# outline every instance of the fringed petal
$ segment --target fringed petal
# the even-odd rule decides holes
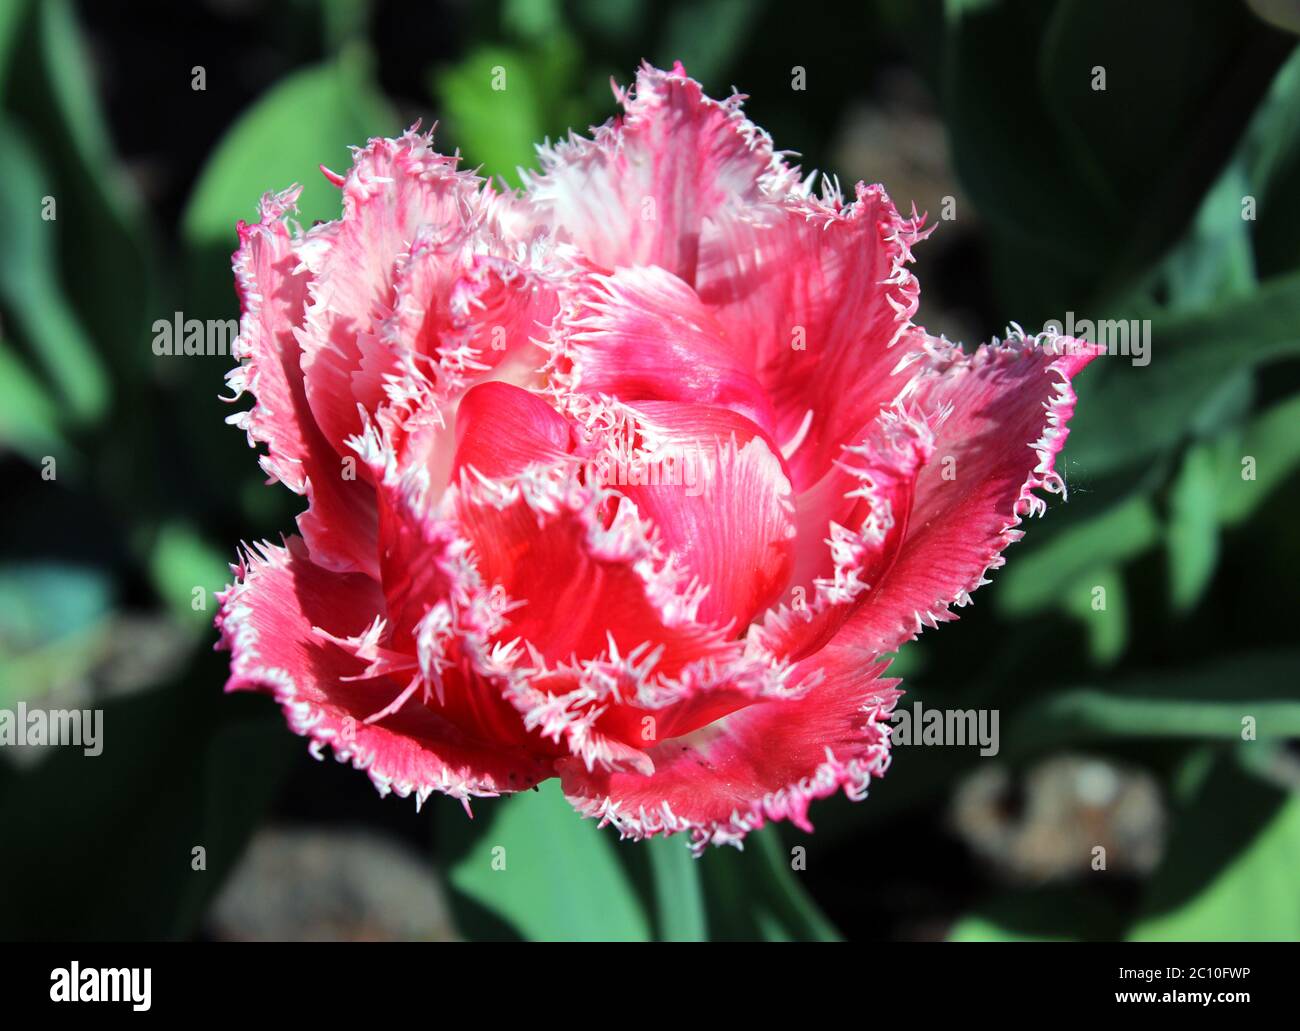
[[[971,592],[987,582],[986,573],[1003,565],[1003,549],[1023,536],[1020,526],[1025,516],[1042,514],[1047,504],[1038,492],[1064,495],[1066,484],[1055,466],[1076,401],[1071,379],[1098,353],[1092,345],[1057,336],[1028,338],[1017,332],[1004,341],[986,345],[969,355],[947,341],[927,339],[915,374],[904,395],[908,402],[931,414],[936,427],[933,454],[919,475],[907,534],[888,574],[839,633],[867,657],[890,652],[928,626],[956,618],[949,608],[968,604]]]
[[[664,555],[649,526],[626,499],[594,485],[583,485],[576,464],[568,461],[549,466],[532,466],[514,479],[487,481],[463,474],[449,496],[456,519],[471,547],[476,567],[485,581],[500,588],[510,607],[510,634],[528,643],[548,663],[595,657],[611,644],[627,653],[647,642],[660,651],[659,665],[669,674],[701,656],[733,654],[737,646],[697,619],[703,590]]]
[[[354,164],[342,183],[343,215],[318,247],[303,253],[314,279],[303,329],[299,332],[308,400],[325,436],[340,454],[352,454],[347,442],[363,431],[360,409],[371,413],[385,401],[374,376],[355,376],[362,365],[361,334],[373,334],[393,310],[395,268],[422,230],[440,243],[461,238],[472,226],[481,183],[475,176],[456,170],[457,158],[440,155],[431,149],[431,136],[412,131],[395,140],[377,138],[355,154]]]
[[[841,451],[882,406],[891,401],[906,381],[892,376],[907,350],[895,346],[907,331],[917,306],[918,286],[909,269],[912,245],[926,234],[919,219],[901,217],[881,187],[858,185],[855,202],[845,205],[832,190],[821,201],[795,194],[783,200],[778,216],[712,227],[705,237],[698,283],[699,298],[711,309],[729,338],[747,347],[749,362],[775,410],[774,437],[787,458],[795,491],[803,492],[823,477]]]
[[[639,71],[634,89],[614,92],[625,108],[623,116],[593,130],[592,140],[570,134],[568,141],[539,148],[542,174],[530,179],[527,190],[541,217],[551,220],[589,263],[608,272],[617,266],[656,265],[692,284],[699,258],[700,240],[706,223],[751,218],[754,207],[797,183],[797,172],[786,167],[766,134],[744,118],[738,93],[724,101],[710,100],[679,64],[666,73],[646,65]]]
[[[669,402],[645,402],[629,406],[637,413],[632,438],[612,455],[603,472],[654,527],[666,556],[706,588],[697,616],[702,622],[738,631],[778,598],[788,581],[794,553],[796,530],[792,493],[779,453],[757,426],[729,409]]]
[[[232,651],[232,672],[226,690],[256,690],[271,694],[283,708],[292,730],[309,738],[315,756],[328,744],[337,759],[366,771],[379,790],[424,800],[435,790],[462,800],[528,788],[551,774],[550,765],[529,751],[496,739],[477,739],[422,704],[392,704],[409,690],[403,678],[375,672],[371,629],[385,602],[378,584],[363,575],[331,573],[312,562],[301,540],[293,537],[284,548],[265,544],[247,554],[237,569],[237,582],[222,595],[218,622],[223,645]]]
[[[296,188],[263,197],[258,224],[239,223],[240,245],[233,260],[241,306],[241,332],[232,349],[241,363],[226,376],[236,400],[245,390],[254,393],[257,404],[227,420],[246,430],[251,445],[268,444],[260,463],[270,477],[309,497],[309,509],[297,521],[318,562],[338,570],[377,574],[376,513],[372,494],[349,474],[351,470],[329,446],[316,423],[305,394],[295,330],[301,323],[312,279],[301,266],[301,250],[314,244],[313,237],[294,237],[286,220],[300,191]]]
[[[792,676],[811,685],[799,696],[759,701],[681,736],[645,748],[654,773],[589,769],[572,759],[557,762],[566,796],[579,812],[618,829],[622,837],[635,839],[687,831],[697,853],[710,844],[741,845],[744,837],[770,820],[790,820],[804,830],[811,830],[808,813],[811,802],[842,790],[855,801],[865,797],[870,780],[883,774],[888,765],[890,740],[887,718],[899,694],[896,680],[880,678],[885,664],[865,665],[855,656],[833,647],[800,665]]]
[[[560,389],[615,397],[624,402],[675,401],[729,408],[770,432],[773,426],[772,407],[749,366],[749,357],[742,343],[728,339],[722,327],[689,285],[660,267],[620,268],[611,275],[591,274],[576,280],[559,325],[553,360]]]
[[[793,660],[804,657],[827,643],[864,600],[887,579],[909,529],[918,473],[934,453],[934,435],[928,422],[900,407],[892,407],[879,414],[864,431],[859,442],[844,449],[843,456],[818,484],[797,498],[799,546],[791,587],[781,605],[765,614],[763,622],[750,628],[750,635],[774,655]]]

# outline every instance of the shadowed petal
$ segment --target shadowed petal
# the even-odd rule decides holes
[[[310,499],[309,509],[298,517],[298,524],[318,562],[342,571],[355,570],[377,575],[376,514],[373,495],[353,477],[320,432],[306,399],[295,330],[301,323],[312,278],[300,267],[302,239],[294,237],[283,219],[298,197],[298,188],[262,198],[260,223],[239,225],[240,245],[233,258],[241,309],[241,333],[233,348],[241,364],[227,375],[227,383],[237,396],[246,390],[257,396],[254,407],[227,420],[247,431],[250,444],[267,443],[268,451],[260,463],[271,477]]]
[[[405,681],[389,676],[366,676],[368,663],[338,643],[340,639],[363,636],[385,604],[379,585],[359,574],[334,574],[312,563],[300,539],[290,539],[286,548],[263,545],[240,565],[237,583],[222,595],[219,622],[223,645],[232,651],[232,672],[226,690],[258,690],[272,695],[282,706],[292,730],[311,739],[313,753],[328,744],[337,758],[367,772],[379,789],[424,799],[434,790],[462,799],[523,789],[550,775],[548,764],[499,740],[476,740],[424,705],[408,704],[374,722],[368,721],[404,692]]]
[[[655,771],[648,775],[628,771],[588,770],[574,759],[557,762],[566,796],[582,814],[614,825],[624,837],[638,838],[689,830],[697,852],[709,844],[739,844],[747,833],[761,828],[767,821],[787,819],[809,831],[808,810],[812,801],[842,790],[853,799],[863,798],[871,778],[883,774],[889,762],[889,728],[885,721],[899,694],[894,679],[880,679],[884,665],[864,666],[856,655],[831,647],[798,667],[793,677],[812,684],[802,696],[759,701],[689,733],[645,749]]]

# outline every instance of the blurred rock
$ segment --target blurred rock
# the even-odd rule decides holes
[[[439,883],[427,861],[401,843],[365,829],[310,829],[266,828],[257,834],[208,915],[208,935],[219,940],[281,941],[365,941],[452,940],[457,939]]]
[[[1145,875],[1157,865],[1164,849],[1166,816],[1158,785],[1147,772],[1103,758],[1063,755],[1045,760],[1019,776],[1004,765],[983,766],[960,784],[953,801],[952,819],[955,829],[973,851],[999,874],[1020,884],[1056,881],[1093,871],[1095,847],[1105,848],[1105,870],[1133,875]]]
[[[852,199],[852,185],[860,179],[870,183],[882,183],[900,211],[907,215],[914,203],[919,213],[928,213],[927,224],[934,224],[942,219],[945,198],[951,198],[953,218],[946,222],[926,246],[941,249],[952,244],[957,234],[974,228],[977,218],[962,193],[951,162],[945,129],[931,102],[923,81],[909,70],[900,68],[882,74],[874,92],[876,102],[848,107],[831,149],[833,168],[839,172],[846,197]]]

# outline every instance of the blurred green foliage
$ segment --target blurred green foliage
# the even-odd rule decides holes
[[[208,653],[213,599],[236,541],[289,529],[295,499],[265,489],[240,434],[222,425],[221,358],[170,364],[150,353],[151,323],[176,311],[221,320],[236,315],[229,268],[236,219],[254,217],[260,194],[301,182],[303,224],[337,215],[337,195],[316,167],[346,168],[349,147],[424,117],[469,165],[516,184],[537,143],[611,115],[610,75],[626,83],[640,59],[683,63],[716,96],[735,85],[753,96],[751,115],[813,167],[829,168],[849,113],[875,96],[878,70],[904,68],[928,87],[963,195],[975,214],[973,251],[920,261],[924,299],[975,282],[981,320],[1151,319],[1151,364],[1104,359],[1086,373],[1064,467],[1073,497],[1034,527],[960,622],[903,651],[908,688],[930,705],[990,706],[1002,711],[1006,762],[1018,769],[1065,747],[1138,764],[1162,785],[1174,823],[1163,862],[1147,881],[1110,893],[1091,882],[1005,888],[964,867],[942,905],[950,938],[1300,938],[1299,656],[1294,633],[1300,409],[1300,62],[1292,37],[1234,2],[1165,0],[888,0],[845,6],[833,30],[764,1],[504,0],[444,12],[458,36],[413,69],[392,69],[368,4],[296,0],[291,19],[263,10],[256,26],[290,55],[281,74],[210,138],[180,210],[159,213],[120,157],[77,7],[66,0],[0,3],[0,400],[6,531],[0,556],[0,706],[43,695],[98,698],[115,744],[93,761],[65,749],[29,768],[0,760],[0,937],[188,937],[303,753],[266,701],[220,698],[224,660]],[[821,803],[811,839],[783,826],[694,862],[678,840],[632,847],[574,817],[555,789],[477,806],[472,824],[450,800],[433,799],[433,861],[445,876],[463,933],[491,937],[827,939],[886,933],[874,884],[912,884],[939,840],[942,809],[974,762],[968,753],[906,749],[866,804]],[[179,669],[138,656],[127,688],[102,697],[104,660],[126,617],[151,617],[184,657]],[[234,66],[210,66],[211,90],[237,80]],[[382,84],[395,70],[415,85],[396,95]],[[196,842],[209,850],[205,875],[189,868]],[[507,845],[509,872],[492,870],[493,846]],[[1257,720],[1258,740],[1242,742],[1242,714]],[[808,872],[791,871],[794,846],[807,849]],[[187,56],[169,89],[190,89]],[[790,90],[794,68],[807,69],[808,91]]]

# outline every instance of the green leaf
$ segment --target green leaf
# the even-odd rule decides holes
[[[62,455],[68,446],[59,432],[57,406],[44,386],[32,375],[5,342],[0,339],[0,446],[13,448],[34,464],[42,457],[56,450]]]
[[[1286,792],[1251,775],[1233,755],[1224,755],[1201,781],[1201,791],[1178,815],[1164,861],[1152,879],[1140,918],[1130,931],[1130,939],[1150,941],[1262,940],[1295,941],[1300,935],[1300,798],[1300,792]],[[1242,745],[1243,749],[1264,747],[1258,743]]]
[[[1047,887],[1006,893],[983,902],[956,922],[949,932],[948,940],[953,942],[1112,941],[1121,935],[1124,925],[1108,900],[1082,888]]]
[[[1241,138],[1245,122],[1240,112],[1254,110],[1292,44],[1261,26],[1240,7],[1207,0],[1191,0],[1176,7],[1159,3],[1133,5],[1122,0],[1063,0],[1055,8],[1039,58],[1040,82],[1058,131],[1090,187],[1091,199],[1082,209],[1104,226],[1106,246],[1094,256],[1105,261],[1106,280],[1097,288],[1102,297],[1120,294],[1181,235],[1205,194]],[[1105,77],[1105,89],[1094,88],[1098,68]]]
[[[445,871],[453,893],[453,908],[462,931],[474,937],[508,937],[511,933],[529,940],[593,941],[620,940],[647,941],[651,936],[649,921],[639,905],[635,889],[613,852],[618,838],[598,828],[595,821],[581,819],[565,799],[557,781],[548,781],[536,792],[526,792],[501,800],[477,801],[475,822],[486,819],[486,827],[468,827],[464,812],[449,804],[439,826],[439,854],[445,864],[450,853],[456,856]]]
[[[1295,396],[1273,406],[1254,418],[1241,433],[1227,433],[1217,441],[1214,450],[1217,514],[1223,525],[1234,526],[1243,523],[1300,465],[1300,433],[1295,432],[1300,423],[1300,396]]]
[[[5,156],[6,184],[0,195],[0,278],[0,302],[13,314],[19,337],[27,344],[75,420],[90,421],[102,415],[108,403],[108,383],[97,352],[69,305],[60,282],[54,247],[56,222],[43,220],[44,197],[52,196],[53,182],[22,135],[10,124],[0,120],[0,150]]]
[[[34,5],[21,35],[13,75],[23,88],[14,91],[11,106],[49,170],[47,193],[56,199],[58,219],[47,227],[57,235],[59,264],[65,292],[100,353],[115,367],[119,392],[130,395],[144,382],[152,356],[138,342],[156,306],[150,253],[143,225],[143,208],[135,186],[117,157],[100,103],[103,92],[91,73],[95,65],[79,29],[73,4],[66,0],[51,0]]]
[[[710,848],[701,858],[711,937],[715,940],[831,941],[839,939],[838,933],[798,881],[800,875],[792,869],[792,857],[774,826],[746,836],[743,852],[727,848]]]
[[[232,579],[225,559],[189,526],[175,523],[163,527],[157,537],[150,558],[150,573],[156,589],[176,617],[184,622],[195,623],[206,628],[212,621],[212,595]],[[202,590],[203,608],[194,608],[196,589]]]
[[[1015,754],[1046,751],[1067,744],[1110,740],[1166,738],[1209,738],[1229,741],[1241,739],[1244,717],[1253,717],[1260,740],[1300,735],[1300,698],[1296,698],[1295,685],[1300,679],[1300,652],[1275,652],[1237,655],[1191,669],[1124,677],[1100,687],[1082,686],[1052,693],[1022,708],[1004,736],[1008,751]]]
[[[1171,311],[1193,311],[1250,292],[1256,284],[1255,266],[1249,230],[1250,223],[1242,217],[1242,199],[1250,190],[1243,157],[1237,157],[1203,199],[1188,236],[1165,261],[1165,269],[1169,290]]]
[[[435,89],[446,115],[447,129],[457,141],[469,167],[481,167],[482,175],[508,177],[512,182],[516,168],[534,165],[534,145],[543,138],[544,115],[541,107],[545,86],[537,82],[529,55],[520,48],[487,47],[474,51],[455,66],[441,71],[435,75]]]
[[[1275,77],[1267,99],[1256,118],[1248,138],[1250,193],[1257,202],[1256,218],[1252,226],[1261,274],[1267,276],[1295,269],[1300,259],[1300,247],[1293,229],[1300,216],[1300,201],[1297,197],[1297,185],[1300,181],[1300,51],[1296,51]]]
[[[1144,496],[1135,495],[1089,519],[1069,526],[1043,543],[1019,551],[995,580],[994,596],[1000,612],[1011,618],[1022,616],[1059,602],[1075,608],[1077,589],[1084,582],[1086,573],[1100,565],[1116,566],[1144,552],[1159,539],[1159,524],[1152,506]]]
[[[947,0],[942,98],[955,166],[971,201],[988,223],[1002,268],[996,282],[1024,325],[1035,325],[1088,303],[1100,309],[1088,315],[1103,318],[1116,299],[1128,296],[1163,253],[1183,233],[1204,192],[1233,153],[1245,124],[1240,112],[1253,110],[1291,45],[1237,6],[1199,0],[1173,8],[1166,4],[1131,5],[1119,0],[1068,0],[1052,5],[1025,0]],[[1093,88],[1103,68],[1106,89]]]
[[[700,875],[700,862],[695,859],[682,837],[653,838],[640,846],[648,851],[653,881],[658,938],[667,941],[708,941],[708,928]]]
[[[182,223],[185,239],[193,246],[233,246],[237,220],[254,218],[261,195],[299,183],[304,187],[298,204],[302,223],[339,217],[339,191],[322,178],[319,164],[343,172],[352,164],[348,147],[363,145],[369,137],[394,134],[399,126],[371,80],[369,56],[359,46],[347,50],[336,60],[297,71],[278,83],[244,113],[217,146],[189,199]]]
[[[8,70],[16,45],[29,0],[11,0],[11,2],[0,5],[0,98],[8,85]]]
[[[480,167],[482,176],[499,176],[511,183],[517,182],[516,169],[535,167],[535,144],[585,123],[585,106],[577,100],[581,54],[575,42],[563,32],[542,37],[528,46],[491,46],[475,49],[457,64],[435,73],[434,88],[446,117],[447,128],[463,152],[469,167]]]
[[[1178,444],[1188,433],[1199,412],[1219,396],[1226,380],[1236,374],[1300,354],[1300,273],[1267,282],[1250,295],[1195,313],[1179,314],[1152,321],[1150,364],[1136,367],[1115,359],[1099,358],[1085,383],[1088,402],[1080,405],[1072,421],[1068,455],[1093,477],[1142,463]]]
[[[1095,568],[1082,575],[1065,593],[1062,608],[1084,626],[1088,632],[1091,657],[1094,665],[1101,667],[1109,666],[1118,660],[1127,644],[1129,633],[1129,615],[1126,589],[1121,571],[1113,566]]]
[[[1218,560],[1219,544],[1217,510],[1218,483],[1213,448],[1207,443],[1198,443],[1190,447],[1170,492],[1169,525],[1166,537],[1171,601],[1175,612],[1186,612],[1196,605],[1210,584]]]

